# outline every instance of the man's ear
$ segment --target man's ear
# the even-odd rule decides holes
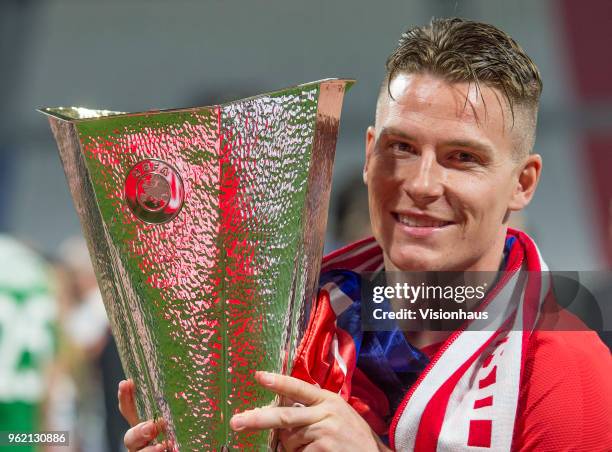
[[[366,131],[365,142],[365,161],[363,171],[363,181],[367,186],[367,172],[368,168],[369,160],[374,151],[375,143],[375,130],[374,126],[369,126]]]
[[[520,210],[527,206],[531,200],[536,190],[539,180],[542,168],[542,160],[540,155],[536,154],[530,154],[520,165],[517,169],[517,179],[513,194],[508,209],[515,211]]]

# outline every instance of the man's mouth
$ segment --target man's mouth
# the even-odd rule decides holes
[[[408,214],[394,213],[395,220],[404,225],[413,228],[441,228],[450,225],[454,223],[450,221],[446,221],[435,218],[425,215],[416,215]]]

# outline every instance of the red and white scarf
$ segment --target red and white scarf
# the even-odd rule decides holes
[[[479,307],[489,312],[489,320],[474,320],[450,335],[407,393],[395,414],[388,432],[391,448],[400,451],[471,451],[484,449],[504,451],[511,449],[527,345],[543,303],[551,294],[547,267],[532,239],[520,231],[509,230],[508,235],[516,238],[508,255],[504,274]],[[307,331],[297,354],[293,375],[339,393],[380,433],[381,427],[372,414],[375,397],[364,403],[359,396],[376,390],[356,367],[355,351],[342,330],[328,331],[328,326],[349,304],[340,290],[330,286],[322,288]],[[383,269],[382,251],[373,239],[365,239],[335,252],[324,259],[321,272],[343,268],[361,273]]]

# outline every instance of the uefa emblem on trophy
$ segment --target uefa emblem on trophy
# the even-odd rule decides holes
[[[41,108],[48,115],[75,205],[87,242],[126,374],[136,382],[138,411],[142,419],[164,418],[167,438],[180,450],[263,449],[271,443],[269,434],[233,432],[228,423],[234,413],[273,402],[274,395],[257,386],[252,377],[256,369],[287,373],[306,324],[317,285],[329,199],[334,154],[343,95],[352,81],[328,79],[217,106],[129,114],[78,108]]]
[[[125,199],[135,216],[143,221],[151,223],[162,223],[172,220],[178,213],[184,201],[184,191],[182,181],[176,170],[161,160],[147,159],[137,163],[128,173],[125,183]]]

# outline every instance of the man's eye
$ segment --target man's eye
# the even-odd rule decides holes
[[[478,163],[479,161],[477,157],[471,153],[467,152],[460,151],[455,153],[450,157],[454,160],[463,163]]]
[[[407,143],[401,142],[392,142],[389,147],[392,151],[400,153],[414,153],[415,151],[414,147]]]

